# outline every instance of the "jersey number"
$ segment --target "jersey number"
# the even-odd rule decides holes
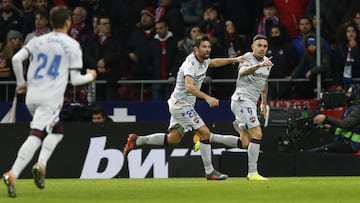
[[[45,69],[47,69],[46,75],[47,75],[53,78],[54,80],[59,74],[59,67],[61,60],[61,55],[55,55],[51,62],[49,64],[48,61],[48,57],[46,54],[42,53],[39,53],[37,57],[37,61],[41,63],[40,64],[37,68],[35,72],[34,78],[37,79],[41,79],[44,77],[42,72],[44,72],[40,70]]]

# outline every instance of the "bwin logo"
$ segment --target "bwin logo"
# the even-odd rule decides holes
[[[117,149],[105,149],[106,143],[106,136],[99,137],[94,137],[90,139],[90,143],[81,174],[79,178],[86,179],[108,179],[116,177],[124,166],[125,160],[121,151]],[[152,169],[154,179],[155,178],[169,178],[169,167],[166,155],[166,149],[151,149],[144,159],[142,156],[143,152],[142,149],[135,149],[130,152],[127,158],[128,164],[129,178],[145,178]],[[169,157],[183,157],[188,156],[190,150],[190,156],[200,156],[200,151],[196,152],[187,148],[174,148]],[[226,150],[225,148],[212,149],[214,155],[221,155],[222,152]],[[107,159],[105,167],[101,165],[103,159]],[[226,151],[234,151],[232,148]],[[233,149],[237,150],[239,149],[235,148]]]
[[[106,136],[101,137],[97,137],[91,138],[89,147],[81,174],[80,178],[112,178],[116,176],[120,171],[124,165],[124,160],[125,160],[121,151],[116,149],[105,149],[106,141]],[[129,178],[144,178],[153,167],[154,171],[153,178],[168,178],[168,165],[165,159],[166,158],[165,149],[155,149],[150,151],[146,158],[142,162],[142,149],[137,149],[128,154]],[[99,170],[100,162],[104,159],[108,160],[106,166],[100,172]]]

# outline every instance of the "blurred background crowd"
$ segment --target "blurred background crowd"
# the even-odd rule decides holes
[[[83,51],[84,67],[98,70],[98,81],[83,87],[68,87],[67,100],[85,102],[102,101],[139,100],[140,93],[144,100],[163,101],[168,99],[179,67],[187,55],[192,52],[192,40],[201,33],[208,35],[212,43],[211,57],[232,57],[241,55],[251,50],[250,46],[252,37],[257,34],[266,35],[269,39],[268,56],[272,56],[274,65],[270,75],[268,99],[308,99],[316,97],[316,75],[321,73],[323,91],[337,91],[346,90],[349,85],[360,79],[360,50],[358,45],[360,36],[360,1],[352,0],[320,0],[320,22],[316,21],[315,0],[112,0],[1,0],[0,7],[0,81],[6,82],[0,84],[1,91],[6,90],[9,94],[0,94],[0,103],[8,100],[15,87],[6,81],[15,81],[12,70],[11,57],[32,38],[51,31],[48,18],[50,9],[56,5],[64,5],[72,11],[72,25],[68,34],[79,42]],[[203,88],[211,88],[211,95],[228,101],[236,83],[210,83],[215,79],[237,79],[237,63],[208,72],[208,85]],[[132,80],[160,80],[164,82],[146,83],[141,89],[138,83],[118,83]],[[316,62],[316,44],[320,40],[321,60],[320,66]],[[316,39],[316,23],[320,23],[320,33],[321,39]]]

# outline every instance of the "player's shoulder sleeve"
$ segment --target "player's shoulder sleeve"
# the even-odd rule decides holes
[[[28,55],[32,55],[32,50],[36,49],[35,48],[36,42],[37,44],[38,39],[37,37],[33,37],[27,44],[22,47],[30,54]]]
[[[238,66],[239,70],[241,67],[245,67],[253,65],[253,61],[252,59],[251,52],[248,52],[243,55],[248,56],[249,56],[249,60],[243,61],[245,62],[240,62]]]
[[[189,76],[194,77],[194,75],[195,77],[196,67],[198,63],[195,57],[192,56],[194,55],[189,55],[184,62],[182,66],[184,72],[184,76]]]
[[[70,40],[73,42],[71,42],[72,48],[70,54],[70,61],[69,68],[72,69],[82,69],[83,67],[83,60],[82,51],[79,43],[75,40],[71,38]]]

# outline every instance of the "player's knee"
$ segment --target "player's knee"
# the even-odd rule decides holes
[[[241,143],[242,146],[241,146],[243,149],[247,149],[249,144],[249,142],[247,141],[244,142],[243,140]]]
[[[42,140],[46,137],[47,133],[47,132],[36,129],[30,129],[29,136],[31,135],[39,138]]]
[[[178,145],[181,141],[181,136],[177,135],[169,134],[168,138],[167,136],[167,141],[168,145]]]
[[[166,138],[167,140],[167,144],[170,145],[176,145],[180,143],[183,136],[182,133],[184,131],[177,129],[179,128],[174,128],[172,129],[171,129],[169,134],[168,134]]]
[[[200,138],[200,140],[209,140],[210,138],[211,133],[209,129],[207,127],[203,127],[199,129],[195,132],[197,133]]]

